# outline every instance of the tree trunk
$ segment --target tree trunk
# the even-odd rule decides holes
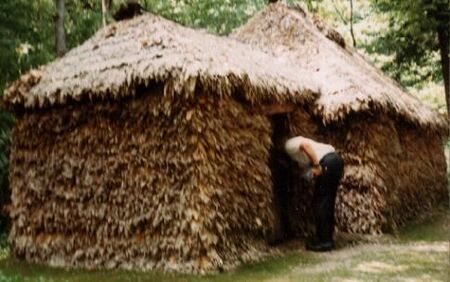
[[[450,132],[450,92],[449,94],[450,88],[450,75],[449,52],[449,31],[444,28],[438,28],[438,36],[439,46],[441,58],[441,63],[444,80],[445,97],[447,109],[447,117],[448,129]],[[447,161],[447,166],[450,165],[450,154]],[[447,167],[447,173],[449,172],[449,168]],[[449,192],[450,194],[450,189]]]
[[[448,14],[450,11],[444,7],[439,7],[438,5],[439,10],[436,18],[437,22],[437,31],[439,47],[441,59],[441,64],[444,83],[446,104],[447,108],[448,120],[450,127],[450,76],[449,47],[450,43],[449,41],[450,15]]]
[[[55,39],[56,53],[58,57],[64,55],[66,51],[66,41],[64,25],[65,5],[65,1],[63,0],[54,0],[56,8],[56,11],[54,15],[55,33]]]
[[[441,62],[442,72],[444,80],[445,96],[447,107],[447,111],[449,120],[450,122],[450,73],[449,50],[449,36],[448,31],[444,28],[438,28],[438,36],[439,46],[441,58]]]
[[[353,0],[350,0],[350,31],[353,43],[353,46],[356,47],[356,43],[353,27],[353,15],[354,11],[353,6]]]
[[[102,0],[101,5],[102,3],[102,22],[103,26],[106,26],[107,24],[107,13],[106,0]]]
[[[110,10],[112,5],[112,1],[114,0],[102,0],[102,20],[103,26],[106,26],[108,23],[108,19],[110,15]]]
[[[437,26],[438,41],[441,59],[441,64],[444,83],[445,94],[445,98],[447,109],[447,120],[448,128],[450,131],[450,61],[449,57],[450,33],[450,23],[449,25],[450,17],[449,12],[448,5],[442,5],[445,7],[438,7]],[[450,155],[448,155],[447,166],[447,175],[449,171],[450,159]]]

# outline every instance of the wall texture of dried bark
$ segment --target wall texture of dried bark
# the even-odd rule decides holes
[[[13,143],[11,151],[11,170],[12,204],[9,211],[13,224],[9,238],[14,254],[29,261],[68,266],[81,266],[91,268],[129,268],[174,270],[186,272],[201,272],[230,267],[242,261],[255,260],[265,253],[264,236],[273,225],[271,178],[268,163],[270,141],[270,123],[266,117],[248,113],[241,104],[232,99],[219,99],[201,95],[189,101],[173,101],[162,96],[160,91],[116,102],[74,104],[20,115],[13,131]]]

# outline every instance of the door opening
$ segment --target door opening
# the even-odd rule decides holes
[[[273,212],[275,217],[275,221],[273,231],[268,242],[274,244],[297,237],[303,237],[311,233],[313,225],[311,216],[313,187],[301,177],[301,172],[297,163],[291,160],[284,150],[284,144],[287,139],[292,137],[289,128],[287,114],[277,114],[270,116],[272,125],[272,146],[270,154],[270,167],[272,175],[273,189]]]

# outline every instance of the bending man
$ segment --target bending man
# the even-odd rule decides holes
[[[333,236],[335,221],[334,215],[336,194],[339,182],[343,174],[343,168],[344,164],[342,158],[335,152],[335,148],[328,144],[320,143],[301,136],[289,139],[285,144],[285,149],[289,156],[298,163],[303,172],[306,177],[315,179],[315,188],[313,200],[313,210],[315,221],[316,232],[314,237],[310,238],[306,243],[306,249],[314,251],[328,251],[334,248]]]

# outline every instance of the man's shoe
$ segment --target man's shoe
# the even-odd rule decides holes
[[[314,238],[311,239],[306,241],[306,242],[305,246],[307,250],[318,252],[324,252],[331,251],[333,248],[334,250],[334,243],[331,239],[331,241],[319,241],[318,239]]]

